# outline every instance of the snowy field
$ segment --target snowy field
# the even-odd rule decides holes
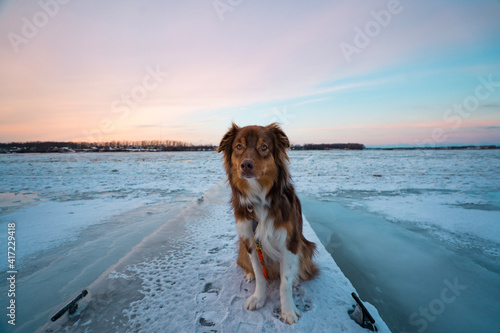
[[[349,318],[347,310],[351,308],[353,301],[350,295],[355,289],[342,273],[329,254],[321,244],[306,220],[303,228],[306,237],[318,244],[317,264],[323,273],[312,281],[302,283],[299,287],[294,288],[294,300],[303,315],[297,324],[290,326],[280,321],[279,283],[275,281],[268,283],[268,298],[264,307],[258,311],[248,311],[245,307],[246,300],[255,290],[255,282],[246,282],[243,271],[237,268],[235,260],[236,254],[234,246],[236,238],[232,213],[227,204],[229,197],[229,189],[223,181],[205,193],[202,200],[193,202],[183,212],[150,235],[137,247],[88,287],[89,294],[81,304],[85,309],[77,316],[66,321],[52,323],[42,328],[41,332],[212,332],[261,332],[265,333],[280,332],[335,332],[339,331],[361,333],[366,331]],[[365,304],[375,319],[380,332],[390,332],[372,305]],[[126,305],[120,308],[117,303]]]
[[[292,169],[296,186],[301,193],[312,195],[321,200],[338,200],[353,207],[360,205],[373,212],[380,213],[392,221],[412,224],[417,228],[425,229],[439,237],[444,241],[455,243],[456,247],[478,248],[496,262],[496,267],[500,266],[499,256],[500,228],[498,224],[500,207],[500,151],[407,151],[319,152],[293,152]]]
[[[29,257],[43,250],[54,248],[66,242],[75,240],[82,231],[111,217],[136,208],[161,202],[189,201],[203,193],[218,182],[222,176],[220,162],[213,153],[164,153],[160,154],[140,153],[107,153],[89,154],[46,154],[0,155],[2,182],[0,186],[0,203],[2,220],[17,221],[20,241],[24,243],[17,253],[20,266]],[[1,269],[6,269],[6,262],[1,261]]]
[[[490,151],[369,151],[295,152],[292,156],[292,172],[303,203],[303,211],[323,243],[363,298],[373,303],[393,332],[498,332],[497,317],[500,312],[500,167],[500,150]]]
[[[345,151],[291,152],[291,168],[296,188],[303,202],[305,215],[327,249],[364,299],[375,305],[393,332],[440,332],[444,326],[457,332],[470,331],[467,327],[479,328],[483,332],[495,332],[500,296],[500,151]],[[117,153],[0,155],[0,235],[6,239],[7,223],[16,222],[18,287],[18,332],[31,332],[45,323],[58,306],[92,283],[138,244],[224,178],[220,156],[212,152],[198,153]],[[123,311],[130,324],[139,323],[145,328],[148,322],[142,322],[137,309],[149,305],[137,301],[113,306]],[[228,238],[223,253],[228,262],[218,268],[237,270],[230,262],[234,240]],[[204,286],[206,299],[222,301],[221,286],[208,287]],[[146,279],[138,286],[144,299],[154,294]],[[152,277],[159,262],[148,269],[149,263],[134,266]],[[1,282],[2,308],[5,308],[6,283]],[[223,319],[213,312],[211,320],[223,323]],[[93,323],[81,321],[82,332]],[[0,266],[4,272],[8,264],[3,260]],[[345,304],[346,298],[331,303]],[[231,237],[229,228],[223,235]]]
[[[46,322],[56,307],[77,291],[86,287],[127,253],[144,238],[180,212],[186,206],[222,179],[222,172],[219,157],[215,153],[116,153],[0,155],[0,173],[2,180],[0,184],[0,225],[3,245],[7,237],[7,223],[16,222],[16,266],[18,273],[16,300],[18,305],[16,332],[32,332]],[[0,287],[2,308],[7,308],[6,284],[3,278]],[[0,323],[1,331],[11,329],[3,319]],[[7,258],[0,262],[1,271],[7,270]]]

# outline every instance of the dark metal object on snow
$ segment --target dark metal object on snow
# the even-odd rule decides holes
[[[54,322],[57,320],[68,310],[69,314],[74,314],[78,308],[78,301],[85,297],[88,293],[88,291],[87,290],[83,290],[78,296],[64,307],[51,318],[51,321]]]
[[[376,332],[378,331],[375,325],[375,321],[366,308],[362,302],[354,292],[350,295],[352,295],[357,304],[353,305],[353,309],[347,311],[351,319],[352,319],[362,327]]]

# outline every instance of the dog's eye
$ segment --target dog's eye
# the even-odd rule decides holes
[[[243,144],[237,144],[236,147],[238,150],[241,150],[243,146],[241,145]]]
[[[268,149],[268,146],[265,144],[264,143],[261,147],[262,150],[264,151]]]

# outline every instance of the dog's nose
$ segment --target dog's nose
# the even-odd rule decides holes
[[[253,170],[255,165],[253,161],[248,159],[246,159],[241,163],[241,167],[242,171],[251,171]]]

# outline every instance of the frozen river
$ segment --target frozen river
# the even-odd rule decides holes
[[[110,266],[115,263],[146,237],[174,216],[187,205],[220,181],[222,177],[219,157],[214,153],[103,153],[0,155],[0,173],[2,180],[0,187],[0,224],[2,240],[7,238],[7,223],[16,222],[16,266],[18,273],[16,300],[18,305],[16,332],[32,332],[46,322],[54,313],[54,309],[90,284]],[[6,285],[3,278],[0,287],[2,308],[7,308]],[[12,330],[3,319],[0,323],[1,332]],[[2,260],[0,267],[4,272],[7,267],[7,260]]]
[[[303,212],[344,273],[352,282],[362,298],[376,305],[385,321],[394,332],[413,332],[468,331],[495,332],[500,296],[500,150],[488,151],[294,151],[290,153],[292,174],[303,205]],[[220,156],[213,152],[193,153],[105,153],[0,155],[0,235],[6,240],[7,223],[16,222],[19,305],[17,332],[30,332],[47,321],[56,306],[92,282],[104,271],[165,222],[165,216],[174,216],[186,205],[199,197],[224,177]],[[1,281],[1,307],[6,308],[6,283]],[[8,268],[4,259],[0,264],[2,272]]]
[[[298,153],[294,155],[294,171],[297,186],[302,194],[303,211],[324,245],[363,298],[374,304],[393,332],[498,332],[497,317],[500,312],[500,172],[500,150],[490,151],[385,151]]]

